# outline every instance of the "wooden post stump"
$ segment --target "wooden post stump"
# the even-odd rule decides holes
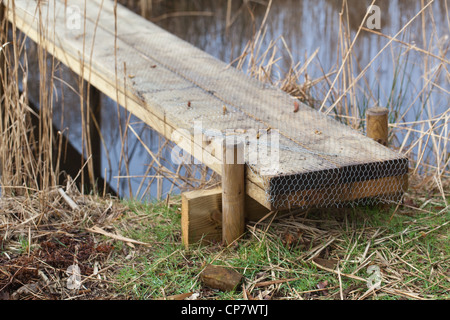
[[[381,107],[373,107],[368,110],[366,116],[367,132],[367,136],[373,139],[384,146],[388,146],[388,116],[389,112],[387,108]]]
[[[243,142],[229,142],[225,140],[223,146],[222,184],[222,240],[225,244],[229,244],[236,240],[244,233],[245,225],[245,213],[244,209],[245,189],[244,171],[245,167],[244,156],[244,146]]]

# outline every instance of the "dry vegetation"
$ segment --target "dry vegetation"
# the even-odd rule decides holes
[[[103,275],[114,265],[106,265],[114,246],[95,237],[93,231],[89,231],[88,226],[110,224],[129,209],[115,200],[83,195],[75,188],[69,186],[64,194],[77,204],[77,208],[72,209],[70,205],[64,201],[61,193],[55,188],[49,188],[45,191],[34,192],[30,194],[10,196],[3,195],[0,205],[1,210],[0,221],[2,237],[0,241],[0,299],[8,300],[31,299],[75,299],[79,297],[86,299],[95,299],[102,298],[113,299],[117,296],[110,289],[110,280]],[[67,288],[67,269],[72,265],[78,265],[82,274],[91,276],[80,279],[86,288],[75,293]]]
[[[244,240],[232,248],[215,245],[184,250],[180,244],[179,225],[179,199],[167,199],[167,203],[156,205],[129,204],[107,196],[87,195],[79,191],[72,179],[66,177],[60,166],[66,152],[62,134],[53,128],[53,89],[57,80],[58,64],[43,50],[38,49],[40,83],[38,115],[30,108],[27,93],[28,66],[25,41],[20,33],[3,20],[0,37],[1,97],[0,147],[1,171],[0,230],[0,299],[77,299],[176,298],[181,293],[196,299],[352,299],[388,298],[433,299],[448,298],[450,272],[448,234],[450,174],[450,157],[448,127],[450,110],[433,118],[404,122],[408,112],[415,112],[415,102],[422,101],[423,115],[430,107],[427,97],[438,94],[447,102],[449,92],[435,84],[440,76],[450,80],[448,53],[449,45],[434,37],[424,49],[400,40],[403,30],[394,38],[377,34],[390,40],[385,50],[416,51],[423,55],[423,87],[415,90],[416,96],[408,107],[393,102],[389,107],[395,116],[390,125],[392,146],[411,157],[411,187],[403,202],[392,207],[277,213],[255,225],[249,225]],[[283,79],[275,79],[271,73],[278,63],[273,54],[274,50],[287,50],[282,39],[272,39],[270,48],[260,49],[265,36],[264,21],[241,56],[232,63],[262,81],[269,81],[313,107],[335,116],[358,129],[364,128],[363,111],[354,109],[371,64],[360,70],[353,52],[354,41],[348,25],[346,1],[343,1],[338,50],[340,59],[333,70],[323,70],[323,77],[317,80],[305,78],[306,70],[314,65],[315,52],[301,65],[292,61],[292,68]],[[203,288],[197,279],[206,262],[233,267],[244,275],[244,282],[236,293],[222,293]],[[181,188],[205,187],[217,182],[217,176],[209,176],[206,169],[186,167],[182,177],[180,167],[167,170],[155,161],[149,166]],[[80,111],[85,119],[83,152],[87,160],[80,164],[89,174],[72,178],[85,179],[94,184],[89,137],[89,98],[85,96],[87,84],[80,80],[77,90],[80,97]],[[365,272],[369,265],[382,266],[383,284],[379,290],[367,290]],[[82,276],[82,290],[67,290],[67,267],[79,264]],[[150,18],[154,1],[124,1],[144,12]],[[422,1],[422,10],[415,19],[421,19],[433,14],[426,1]],[[365,107],[377,103],[377,99],[368,93]],[[268,15],[273,1],[258,1],[266,5]],[[424,34],[437,26],[423,24]],[[371,32],[361,25],[356,37],[362,32]],[[17,42],[9,42],[6,29]],[[62,183],[66,193],[57,192]],[[162,149],[153,158],[161,158]],[[78,205],[74,208],[67,197]],[[123,135],[135,133],[124,130]],[[245,1],[249,5],[256,1]]]

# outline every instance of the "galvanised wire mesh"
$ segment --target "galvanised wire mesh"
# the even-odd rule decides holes
[[[182,136],[194,137],[193,142],[201,151],[199,160],[209,166],[208,160],[202,157],[206,153],[221,161],[220,145],[224,138],[245,141],[245,160],[247,167],[247,186],[252,186],[264,194],[266,205],[274,209],[316,206],[323,207],[348,203],[370,203],[381,200],[398,200],[401,193],[405,191],[408,162],[407,158],[394,152],[330,117],[303,104],[278,88],[251,78],[242,72],[233,68],[120,6],[115,10],[113,1],[94,0],[80,13],[87,14],[81,30],[68,30],[64,28],[55,28],[56,37],[73,51],[84,47],[86,61],[91,63],[99,73],[109,73],[145,104],[149,119],[156,117]],[[65,25],[64,1],[58,0],[42,5],[54,7],[57,24]],[[85,2],[81,0],[73,0],[70,5],[84,8]],[[197,158],[193,147],[188,151]],[[167,135],[165,126],[159,132]]]
[[[233,68],[139,17],[119,8],[118,18],[121,23],[118,30],[119,48],[125,52],[127,67],[134,76],[132,87],[154,108],[158,109],[176,128],[188,131],[194,137],[201,132],[201,144],[216,142],[210,153],[220,160],[220,142],[224,139],[233,139],[245,141],[245,160],[251,180],[264,191],[267,203],[273,208],[318,206],[323,207],[351,202],[356,204],[371,203],[381,200],[398,200],[406,185],[405,181],[408,170],[407,159],[332,118],[303,104],[278,88],[251,78],[240,71]],[[112,14],[110,7],[106,6],[99,23],[107,29],[112,27]],[[136,57],[136,63],[130,64],[131,57]],[[119,73],[124,72],[119,61]]]
[[[408,163],[406,159],[331,118],[298,102],[279,89],[253,79],[196,49],[188,47],[186,51],[190,53],[190,59],[180,59],[179,52],[180,41],[173,40],[167,42],[166,35],[148,37],[148,44],[143,43],[143,52],[151,52],[157,57],[155,62],[187,81],[186,86],[176,91],[179,94],[168,93],[175,108],[165,108],[166,116],[176,118],[180,116],[190,124],[186,129],[199,127],[206,141],[213,139],[238,139],[246,141],[245,159],[249,170],[261,179],[255,179],[266,192],[266,198],[273,208],[302,207],[311,205],[320,206],[329,206],[351,201],[358,203],[370,203],[376,200],[396,200],[404,187],[404,177],[407,173]],[[163,97],[160,105],[167,105],[167,99],[165,95],[156,94],[156,98]],[[160,82],[171,82],[171,77],[159,79]],[[162,48],[159,54],[155,53],[154,47]]]

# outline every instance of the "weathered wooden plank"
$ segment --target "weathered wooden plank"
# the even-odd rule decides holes
[[[91,55],[91,45],[94,39],[93,35],[85,34],[81,30],[68,32],[62,28],[58,29],[61,35],[54,29],[55,37],[42,37],[39,32],[38,19],[35,14],[37,4],[18,0],[16,4],[16,15],[9,11],[9,19],[14,22],[19,29],[24,30],[30,38],[44,47],[72,70],[81,75],[89,82],[111,98],[117,101],[122,105],[127,105],[128,109],[138,117],[167,138],[172,139],[175,129],[185,143],[179,143],[179,146],[194,155],[202,155],[204,161],[216,172],[221,173],[221,158],[205,152],[205,145],[199,145],[189,132],[176,129],[183,126],[179,123],[172,123],[179,118],[167,117],[159,105],[154,106],[151,101],[145,102],[137,90],[128,89],[119,79],[116,86],[115,63],[111,57],[111,47],[95,41],[95,47],[107,48],[106,52],[94,48]],[[255,188],[251,189],[249,193],[253,198],[263,198],[265,193],[261,184],[255,183]],[[96,38],[111,42],[111,38],[100,27],[96,32]],[[129,74],[135,78],[141,67],[134,69],[127,67]],[[56,18],[55,24],[64,25],[63,18],[55,14]],[[96,25],[87,21],[85,29],[94,30]],[[65,8],[57,2],[55,11],[61,12]],[[41,9],[42,17],[48,16],[44,5]],[[189,84],[178,84],[179,88],[189,88]],[[128,47],[118,40],[118,45],[124,48]],[[125,57],[133,56],[130,52],[124,52]],[[80,48],[84,48],[85,53],[80,56]],[[157,87],[159,92],[164,91],[164,87]],[[149,82],[139,88],[145,90],[145,89]],[[163,69],[158,69],[159,74],[164,74]],[[171,82],[172,89],[177,83]],[[121,68],[118,62],[119,75]],[[155,86],[159,85],[157,80]]]
[[[398,154],[386,148],[382,148],[352,129],[335,121],[331,118],[304,105],[299,103],[299,112],[293,113],[293,101],[291,97],[274,87],[265,85],[253,79],[249,79],[241,73],[186,42],[152,24],[148,24],[143,20],[137,23],[135,15],[127,10],[118,10],[121,21],[126,21],[118,32],[118,37],[144,54],[150,52],[153,59],[207,92],[221,102],[215,106],[208,105],[200,114],[205,122],[209,124],[208,117],[215,123],[222,112],[222,105],[226,104],[229,108],[254,120],[251,127],[265,128],[269,127],[279,129],[283,136],[296,143],[297,147],[312,151],[321,158],[326,159],[332,163],[347,164],[398,158]],[[101,24],[112,30],[114,19],[112,8],[108,6],[102,13]],[[236,119],[222,119],[220,123],[225,124],[232,121],[235,125]],[[247,127],[238,127],[243,130]]]
[[[284,151],[283,156],[280,160],[280,175],[333,169],[337,167],[348,167],[356,164],[355,170],[364,169],[367,162],[386,161],[398,159],[399,155],[386,148],[382,148],[368,139],[363,138],[360,134],[309,108],[300,105],[301,111],[294,115],[288,107],[277,111],[284,116],[274,123],[273,105],[267,97],[273,94],[277,96],[280,101],[290,100],[278,90],[251,81],[241,76],[232,77],[233,82],[226,76],[218,77],[214,75],[224,74],[225,66],[220,62],[172,35],[168,34],[155,25],[147,25],[143,32],[139,24],[130,24],[134,16],[128,12],[124,12],[121,18],[128,22],[131,27],[122,32],[129,43],[137,43],[135,47],[140,48],[142,52],[146,52],[149,48],[158,47],[156,51],[152,49],[152,56],[160,60],[164,60],[166,65],[176,66],[176,72],[188,77],[192,74],[196,74],[195,83],[209,92],[214,92],[214,97],[234,97],[234,105],[240,104],[249,109],[245,112],[255,119],[254,113],[263,120],[252,123],[253,128],[263,125],[283,127],[288,126],[287,131],[290,139],[281,141],[282,146],[286,146],[295,152]],[[398,171],[395,166],[391,167],[386,166],[382,174],[386,176],[402,174],[408,171]],[[129,34],[134,32],[149,33],[142,41],[137,41]],[[221,110],[220,106],[213,108],[208,105],[206,110],[201,110],[202,114],[218,113],[210,109]],[[302,146],[308,156],[298,161],[298,153],[302,155]],[[111,25],[112,17],[110,11],[105,22]],[[297,115],[301,116],[301,121],[293,121],[292,117]],[[315,147],[312,154],[307,152],[310,145]],[[303,139],[304,143],[294,144],[288,142],[297,142]],[[225,103],[230,99],[220,98]],[[181,55],[183,66],[179,66]],[[217,116],[215,114],[212,121],[216,121]],[[407,160],[403,157],[403,163],[407,164]],[[168,45],[157,46],[163,42]],[[258,185],[264,188],[264,183]],[[208,70],[198,70],[204,68]]]
[[[303,201],[302,193],[319,192],[333,188],[339,190],[359,182],[364,182],[364,189],[385,191],[378,187],[384,178],[403,177],[407,172],[408,160],[355,131],[300,103],[298,112],[293,113],[293,100],[280,90],[256,81],[120,6],[115,10],[112,0],[91,0],[85,9],[86,1],[80,0],[39,2],[22,0],[5,1],[10,8],[15,4],[15,11],[8,10],[8,19],[65,64],[111,98],[115,100],[167,138],[174,140],[174,133],[180,141],[174,141],[182,148],[220,174],[222,158],[209,141],[214,138],[210,131],[223,132],[229,129],[235,130],[234,134],[241,136],[252,130],[268,130],[268,135],[273,136],[275,131],[279,132],[279,157],[276,170],[264,171],[271,159],[266,159],[248,167],[246,174],[246,193],[268,208],[284,209],[273,200],[295,194],[301,197],[292,203],[297,204]],[[83,15],[81,29],[75,30],[67,27],[67,5],[78,7]],[[248,161],[256,152],[247,150],[246,155]],[[200,121],[202,128],[196,137],[195,129]],[[257,153],[265,146],[263,142],[258,142]],[[340,191],[337,200],[350,194]],[[41,30],[47,30],[44,37]]]
[[[63,27],[49,31],[47,37],[43,37],[39,32],[39,18],[36,14],[36,2],[32,2],[17,0],[15,4],[15,15],[9,10],[9,20],[14,22],[18,28],[25,31],[29,38],[43,46],[51,53],[71,69],[111,98],[127,108],[131,112],[167,138],[171,139],[175,130],[184,142],[178,145],[193,155],[201,155],[203,162],[207,163],[214,171],[221,173],[221,157],[216,157],[205,151],[205,144],[198,144],[198,139],[194,139],[192,129],[178,130],[186,126],[178,117],[168,116],[158,100],[152,99],[144,100],[142,92],[160,92],[168,91],[166,85],[172,89],[178,89],[184,91],[188,89],[191,95],[199,94],[198,88],[180,78],[174,77],[169,84],[162,85],[158,79],[170,77],[172,73],[159,68],[157,75],[146,80],[143,76],[139,77],[143,65],[149,65],[148,59],[144,59],[139,52],[135,52],[120,40],[117,40],[121,58],[117,58],[117,83],[115,70],[116,62],[113,54],[114,50],[111,46],[114,41],[110,34],[90,21],[86,21],[86,30],[95,30],[95,40],[93,33],[86,33],[81,30],[68,30]],[[65,18],[63,14],[49,14],[55,17],[55,25],[65,26]],[[133,82],[123,74],[124,62],[137,61],[137,64],[127,66],[127,75],[137,80]],[[56,1],[54,11],[59,13],[64,12],[64,5]],[[40,13],[43,18],[49,15],[47,5],[41,5]],[[257,193],[264,193],[264,190],[258,190]],[[123,78],[130,82],[124,84]],[[138,79],[144,79],[137,84]],[[204,140],[201,136],[200,143]],[[153,66],[152,61],[149,66]],[[160,102],[164,105],[164,100]]]

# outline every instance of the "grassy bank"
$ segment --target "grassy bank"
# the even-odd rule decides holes
[[[4,199],[0,203],[6,212],[0,216],[11,220],[6,224],[8,236],[2,242],[0,251],[0,290],[2,298],[31,299],[270,299],[314,300],[319,299],[449,299],[450,245],[448,241],[450,210],[437,198],[430,198],[426,201],[411,200],[409,204],[400,208],[386,207],[331,209],[277,214],[257,223],[248,224],[245,236],[235,245],[227,247],[220,244],[192,245],[186,250],[181,242],[180,219],[180,201],[177,196],[167,202],[151,203],[122,202],[113,199],[105,200],[73,193],[71,197],[80,205],[80,210],[74,211],[55,194],[53,204],[54,216],[41,221],[33,228],[12,222],[13,212],[20,208],[26,212],[31,211],[37,203],[22,201],[16,198]],[[206,287],[200,279],[200,274],[208,264],[231,268],[243,275],[243,280],[234,291],[224,292]],[[81,272],[81,289],[69,291],[67,284],[69,276],[66,269],[71,265],[79,265]],[[368,290],[368,283],[372,275],[368,272],[369,265],[378,267],[381,273],[381,286],[375,290]]]
[[[186,251],[180,243],[180,209],[176,200],[170,207],[159,204],[153,205],[131,205],[133,211],[116,227],[130,237],[153,244],[150,249],[118,247],[126,252],[117,256],[119,265],[124,264],[117,272],[118,287],[124,294],[141,299],[169,298],[176,295],[192,293],[192,298],[203,299],[426,299],[449,299],[448,286],[450,267],[450,246],[447,238],[450,213],[440,202],[416,203],[393,214],[395,207],[380,207],[338,210],[308,211],[295,214],[288,213],[270,217],[260,223],[247,225],[247,234],[238,244],[228,248],[220,245],[201,246],[193,245]],[[233,268],[244,276],[242,284],[233,292],[223,293],[203,286],[198,276],[208,263]],[[368,270],[370,265],[379,266],[382,276],[382,283],[380,289],[373,291],[367,288]]]

